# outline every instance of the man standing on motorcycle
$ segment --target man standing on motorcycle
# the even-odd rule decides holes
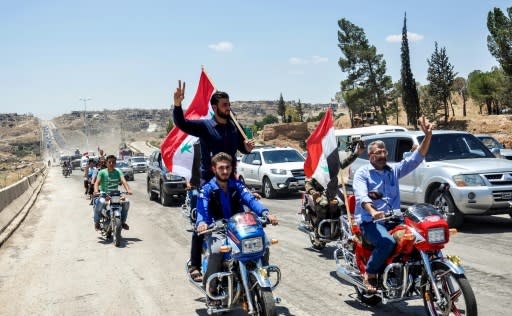
[[[99,195],[100,191],[107,194],[113,191],[117,191],[120,183],[121,183],[127,192],[128,196],[133,194],[121,170],[115,168],[116,164],[116,157],[113,155],[109,155],[106,160],[107,164],[107,168],[98,172],[94,186],[94,195]],[[105,207],[106,201],[104,197],[99,197],[94,208],[94,226],[96,230],[100,230],[100,225],[99,223],[101,210]],[[122,206],[121,215],[122,228],[128,231],[129,227],[126,222],[129,208],[129,201],[125,201]]]
[[[259,216],[267,216],[272,225],[278,225],[277,217],[270,214],[268,210],[260,203],[241,181],[234,179],[230,176],[232,172],[232,158],[229,154],[221,152],[217,154],[211,159],[212,169],[215,177],[205,184],[200,191],[197,207],[198,212],[197,217],[197,232],[200,233],[207,230],[209,224],[222,219],[228,219],[235,214],[244,212],[244,205]],[[224,244],[226,238],[222,234],[212,233],[208,240],[209,255],[208,260],[207,270],[203,279],[204,283],[212,273],[220,272],[222,265],[223,255],[220,251],[220,247]]]
[[[305,183],[305,192],[312,196],[315,203],[315,210],[316,216],[312,220],[315,228],[321,220],[325,219],[328,213],[329,207],[338,208],[338,201],[335,197],[327,198],[327,192],[323,186],[314,178],[310,177],[307,177]],[[340,172],[354,162],[356,158],[360,155],[365,151],[364,142],[358,141],[353,152],[345,159],[341,162],[340,167]]]
[[[236,169],[236,154],[237,150],[245,154],[250,153],[255,145],[254,140],[245,140],[241,133],[230,118],[230,109],[231,111],[229,96],[226,92],[217,91],[211,95],[210,103],[214,112],[214,116],[209,119],[191,120],[185,119],[182,107],[182,103],[185,97],[185,83],[180,80],[173,96],[174,101],[173,116],[174,123],[179,129],[188,134],[199,138],[200,148],[200,175],[201,185],[211,180],[214,176],[211,166],[211,158],[216,154],[220,152],[227,152],[232,158],[232,178]],[[190,263],[189,272],[195,281],[201,281],[201,274],[199,268],[201,264],[201,247],[203,239],[194,232],[192,234]]]
[[[395,241],[388,231],[387,227],[380,222],[373,221],[384,218],[385,214],[393,209],[400,209],[399,179],[411,172],[421,163],[428,152],[432,135],[432,124],[423,116],[418,122],[425,136],[418,149],[409,156],[393,166],[387,165],[387,151],[383,141],[373,141],[368,147],[369,164],[358,169],[354,175],[353,188],[356,199],[355,219],[361,230],[363,237],[374,247],[372,254],[367,263],[364,278],[364,284],[370,292],[375,292],[377,288],[377,275],[380,271],[386,259],[392,252],[395,246]],[[380,199],[372,200],[367,194],[373,191],[378,191],[384,196]]]

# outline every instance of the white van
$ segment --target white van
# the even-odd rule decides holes
[[[357,128],[337,129],[334,130],[335,135],[339,154],[340,161],[342,161],[349,156],[349,147],[353,142],[358,140],[364,136],[386,133],[404,131],[409,131],[405,128],[400,126],[394,125],[371,125],[373,126],[361,127]],[[350,167],[343,171],[344,180],[346,181],[348,178],[348,171]]]

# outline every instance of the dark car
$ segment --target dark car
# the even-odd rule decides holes
[[[149,163],[147,169],[147,190],[150,200],[155,200],[159,198],[162,205],[167,206],[171,205],[173,199],[183,199],[186,194],[186,180],[182,177],[169,172],[163,163],[160,150],[155,150],[149,158]]]

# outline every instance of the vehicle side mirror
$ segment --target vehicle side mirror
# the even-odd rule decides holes
[[[375,200],[382,199],[383,195],[381,192],[377,191],[372,191],[368,192],[368,197],[370,197],[370,199]]]
[[[254,165],[261,165],[261,160],[255,159],[257,160],[253,160],[252,163]]]

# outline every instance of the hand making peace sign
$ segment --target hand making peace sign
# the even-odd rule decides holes
[[[175,92],[174,93],[174,106],[181,106],[183,99],[184,101],[185,93],[185,82],[183,82],[183,86],[182,87],[181,80],[178,81],[178,86]]]

